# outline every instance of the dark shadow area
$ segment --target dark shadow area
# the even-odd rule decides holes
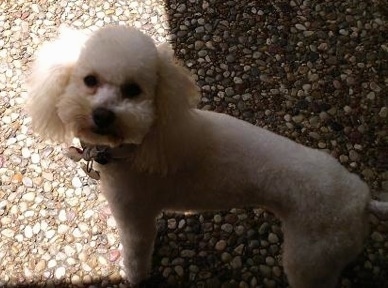
[[[362,176],[372,188],[376,188],[376,176],[370,177],[364,173],[366,167],[375,167],[380,173],[386,171],[388,160],[386,150],[387,138],[378,136],[388,129],[387,121],[371,116],[388,104],[388,93],[369,102],[365,97],[370,91],[370,82],[385,88],[384,80],[388,75],[388,54],[381,49],[375,49],[388,40],[388,30],[371,24],[377,19],[387,15],[380,2],[372,4],[348,1],[254,1],[187,1],[165,1],[176,55],[196,75],[202,94],[201,108],[229,114],[249,122],[269,129],[310,147],[329,149],[334,157],[338,157],[349,149],[349,145],[363,145],[360,157],[361,166],[350,166],[351,161],[343,163],[350,170]],[[218,253],[210,239],[204,240],[206,226],[198,230],[191,241],[180,242],[176,248],[165,255],[171,255],[189,247],[193,249],[206,250],[206,257],[195,257],[183,263],[188,271],[192,262],[216,276],[212,279],[197,280],[202,276],[197,275],[196,281],[203,287],[239,287],[240,281],[249,283],[255,275],[258,280],[257,287],[289,287],[283,272],[277,278],[275,269],[266,274],[256,267],[266,266],[266,257],[252,247],[252,241],[267,239],[268,234],[259,234],[260,228],[267,220],[271,223],[277,223],[276,219],[269,215],[270,219],[252,217],[257,223],[244,220],[257,233],[228,236],[233,239],[228,247],[244,246],[241,269],[233,269],[230,263],[222,263],[222,253]],[[376,222],[372,231],[382,230],[383,240],[369,237],[364,251],[344,272],[339,287],[370,288],[388,288],[388,258],[386,229]],[[281,247],[269,249],[276,263],[281,268]],[[183,287],[195,287],[187,277],[177,285]],[[162,253],[156,241],[155,261]],[[347,106],[354,110],[349,116],[343,109]],[[363,11],[362,15],[356,13],[356,4]],[[163,234],[159,233],[158,237],[161,242],[165,242]],[[321,118],[322,125],[314,122]],[[251,210],[247,210],[248,216],[253,214]],[[220,233],[213,227],[212,233]],[[288,123],[286,117],[294,119]],[[322,146],[322,142],[333,144]],[[203,241],[209,241],[208,247]]]

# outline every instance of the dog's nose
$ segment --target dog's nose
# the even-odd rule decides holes
[[[93,120],[97,127],[102,129],[107,128],[113,123],[115,119],[115,115],[111,110],[104,108],[97,108],[93,110],[92,114]]]

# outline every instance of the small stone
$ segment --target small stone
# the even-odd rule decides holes
[[[232,257],[230,254],[231,253],[225,252],[224,251],[221,255],[221,260],[225,263],[229,263],[231,261]]]
[[[380,92],[382,90],[381,87],[374,82],[371,82],[370,85],[371,90],[375,92]]]
[[[99,265],[104,266],[108,265],[108,262],[106,258],[101,256],[98,256],[98,261]]]
[[[340,81],[336,80],[333,80],[333,84],[334,88],[338,90],[339,89],[341,89],[342,85]]]
[[[269,277],[271,274],[271,267],[264,265],[259,265],[259,270],[264,277]]]
[[[226,61],[230,63],[230,62],[234,62],[235,61],[235,57],[231,54],[230,54],[226,56]]]
[[[327,145],[326,144],[325,142],[319,142],[318,144],[318,148],[323,149],[325,149]]]
[[[227,244],[225,240],[219,240],[215,245],[215,249],[219,251],[223,251],[226,248]]]
[[[259,231],[258,231],[260,235],[263,235],[267,233],[270,228],[270,226],[268,222],[264,222],[259,228]]]
[[[47,264],[47,268],[53,268],[57,266],[57,261],[54,259],[50,259]]]
[[[28,202],[33,202],[35,198],[35,192],[27,192],[29,193],[25,193],[22,197],[22,199]]]
[[[194,47],[196,51],[197,49],[197,51],[201,49],[201,48],[206,44],[202,41],[197,40],[196,42],[195,40]]]
[[[241,235],[243,235],[245,231],[245,227],[243,225],[239,225],[234,228],[236,229],[234,229],[236,234],[240,236]]]
[[[290,114],[287,114],[283,116],[283,117],[286,122],[290,122],[292,118]]]
[[[344,36],[347,36],[349,33],[350,32],[345,29],[340,29],[339,31],[339,35],[340,34]]]
[[[77,287],[80,283],[81,285],[81,279],[78,275],[74,274],[71,276],[71,282],[73,285],[77,285]]]
[[[316,132],[309,132],[308,136],[309,134],[309,138],[310,137],[314,139],[319,140],[321,138],[319,134]]]
[[[1,230],[1,235],[6,236],[4,237],[13,238],[15,234],[15,233],[12,229],[6,228]]]
[[[67,220],[67,214],[65,210],[60,210],[58,214],[58,220],[62,222],[66,222]]]
[[[339,159],[341,163],[345,163],[348,162],[349,159],[348,156],[342,154],[342,155],[339,156]]]
[[[222,221],[222,216],[218,214],[217,213],[214,217],[214,222],[217,223],[221,223]]]
[[[27,177],[23,177],[22,179],[22,183],[25,184],[23,185],[30,188],[33,187],[33,183],[31,178]],[[32,191],[31,193],[33,193]]]
[[[279,242],[279,239],[277,235],[273,233],[270,233],[268,237],[268,240],[269,242],[274,244]]]
[[[243,254],[245,247],[245,245],[243,244],[238,245],[234,250],[233,250],[236,254],[241,255]]]
[[[248,93],[246,93],[241,96],[243,100],[243,101],[247,101],[251,99],[252,98],[252,94]]]
[[[57,230],[58,234],[62,234],[60,235],[66,234],[69,229],[69,226],[62,224],[59,225]]]
[[[120,258],[121,254],[119,250],[117,249],[113,249],[115,250],[110,250],[108,254],[108,260],[111,262],[115,262]]]
[[[177,11],[181,13],[185,12],[186,10],[186,4],[182,3],[184,4],[180,4],[177,8]]]
[[[52,184],[49,182],[44,182],[43,186],[43,190],[46,194],[47,193],[52,191]]]
[[[359,154],[354,150],[350,150],[349,153],[349,159],[352,161],[358,161],[359,159]]]
[[[366,168],[360,173],[367,179],[369,179],[373,178],[374,174],[372,169]]]
[[[379,112],[379,114],[378,112],[379,117],[383,118],[387,118],[388,114],[388,108],[386,107],[382,107]]]
[[[310,37],[310,36],[314,35],[314,31],[309,31],[311,30],[307,31],[304,31],[303,34],[305,37]]]
[[[336,65],[338,61],[336,56],[331,56],[326,59],[326,63],[330,65]]]
[[[225,232],[229,233],[233,232],[233,225],[229,224],[230,223],[226,223],[222,225],[221,226],[221,230],[225,231]]]
[[[243,82],[243,80],[239,77],[234,77],[233,80],[235,84],[242,84]]]
[[[275,259],[272,257],[266,257],[265,261],[267,265],[272,266],[274,266],[275,262]]]
[[[93,278],[89,275],[85,275],[82,280],[82,283],[85,284],[91,284],[93,280]]]
[[[26,159],[30,158],[31,154],[28,148],[24,147],[22,149],[22,157]]]
[[[306,30],[306,27],[303,25],[299,23],[297,23],[296,25],[295,23],[295,28],[299,30],[303,30],[302,31]]]
[[[79,238],[83,237],[83,234],[81,230],[77,227],[77,228],[74,229],[72,235],[77,238]]]
[[[297,115],[293,117],[292,116],[292,120],[296,123],[301,123],[304,119],[305,118],[304,115],[300,114],[298,115]]]
[[[66,269],[64,267],[60,267],[56,269],[55,272],[55,278],[58,280],[64,277],[66,273]]]
[[[31,155],[31,162],[34,164],[36,164],[40,163],[40,155],[35,153]]]
[[[81,188],[83,186],[81,180],[77,177],[73,177],[72,182],[72,186],[75,188]]]
[[[172,230],[176,229],[177,225],[176,219],[172,218],[170,219],[168,219],[168,228]]]
[[[307,83],[308,84],[303,84],[302,87],[303,90],[306,91],[310,91],[312,86],[311,84]]]
[[[384,237],[378,232],[376,231],[372,233],[371,236],[372,239],[377,242],[382,242],[384,241]]]
[[[32,229],[33,234],[35,234],[35,235],[39,233],[41,229],[40,223],[39,222],[35,224]]]
[[[242,261],[241,256],[236,256],[236,258],[235,256],[231,262],[231,265],[233,269],[240,269],[242,266]]]
[[[209,53],[205,50],[201,50],[198,52],[198,56],[203,58],[204,57]]]
[[[114,218],[112,217],[114,216],[110,216],[107,220],[107,226],[111,228],[116,228],[117,224],[116,226],[116,222]]]
[[[74,248],[69,245],[67,245],[64,247],[64,251],[67,257],[71,257],[75,255],[76,252]]]
[[[376,95],[374,91],[372,91],[367,94],[367,99],[371,100],[375,100],[375,97]]]
[[[351,107],[346,105],[347,106],[343,106],[345,107],[343,108],[345,113],[348,114],[350,114],[352,112],[352,108]]]
[[[259,59],[261,57],[262,53],[259,51],[255,51],[252,56],[254,60],[255,59]]]
[[[44,259],[40,259],[36,265],[35,267],[35,271],[38,272],[42,272],[46,267],[46,261]]]
[[[382,190],[387,191],[388,191],[388,181],[383,181],[381,182]]]
[[[174,266],[174,270],[179,277],[183,277],[184,275],[184,270],[182,266],[179,265],[175,267]]]
[[[180,254],[182,258],[183,257],[186,258],[190,258],[195,256],[196,252],[192,250],[191,250],[186,249],[182,250]]]
[[[26,238],[31,238],[33,235],[33,231],[31,226],[29,225],[27,225],[24,230],[24,234]]]
[[[87,219],[91,218],[96,213],[92,210],[86,210],[83,214],[84,218]]]
[[[45,236],[48,240],[52,238],[55,234],[55,230],[48,230],[47,232],[46,230]]]
[[[52,181],[54,180],[54,176],[53,173],[45,172],[42,173],[43,178],[47,180],[48,181]]]

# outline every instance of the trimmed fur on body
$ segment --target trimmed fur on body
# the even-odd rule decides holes
[[[136,285],[149,276],[154,239],[156,234],[155,219],[162,210],[186,211],[198,211],[227,209],[237,207],[264,207],[273,212],[281,219],[285,238],[283,257],[283,265],[291,286],[297,288],[334,288],[342,269],[360,253],[368,233],[368,216],[370,211],[382,217],[388,217],[388,204],[372,200],[368,186],[356,175],[349,172],[328,154],[296,143],[284,137],[224,114],[199,110],[194,108],[199,96],[198,89],[187,71],[176,63],[167,45],[156,47],[151,38],[133,28],[120,26],[104,28],[76,42],[79,54],[62,62],[55,58],[53,65],[44,65],[47,51],[58,56],[58,43],[69,43],[63,36],[53,44],[48,44],[40,53],[32,72],[28,110],[32,118],[32,128],[45,137],[64,142],[76,137],[91,145],[105,145],[129,150],[125,157],[97,167],[101,173],[101,188],[108,201],[117,222],[124,251],[124,262],[129,283]],[[94,110],[100,107],[108,108],[116,117],[108,131],[99,132],[92,115]],[[140,94],[128,99],[123,96],[122,87],[128,83],[137,83],[141,88]],[[84,78],[88,75],[97,75],[99,83],[95,88],[85,87]]]

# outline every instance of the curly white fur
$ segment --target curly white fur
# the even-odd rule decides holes
[[[28,106],[34,129],[45,137],[63,141],[76,137],[91,145],[106,145],[128,149],[125,159],[117,159],[101,167],[101,187],[109,202],[118,225],[125,253],[124,260],[130,284],[138,284],[149,275],[155,233],[155,218],[163,210],[187,211],[192,210],[224,209],[233,207],[262,206],[275,213],[282,221],[285,238],[283,263],[291,286],[297,288],[334,288],[341,271],[361,250],[368,231],[368,211],[373,210],[387,216],[387,206],[371,202],[368,186],[358,176],[350,173],[333,158],[325,153],[305,147],[273,133],[226,115],[197,110],[193,107],[198,99],[198,90],[187,71],[173,61],[172,52],[165,44],[156,48],[151,38],[133,28],[108,26],[87,37],[83,33],[75,32],[79,37],[68,38],[61,36],[57,41],[47,45],[40,53],[34,66],[30,83],[30,100]],[[100,106],[115,114],[115,120],[104,133],[100,133],[92,114]],[[122,90],[126,83],[136,83],[142,90],[136,97],[124,98]],[[92,88],[84,83],[87,75],[95,75],[99,83]],[[65,42],[70,44],[71,50],[64,49]]]

